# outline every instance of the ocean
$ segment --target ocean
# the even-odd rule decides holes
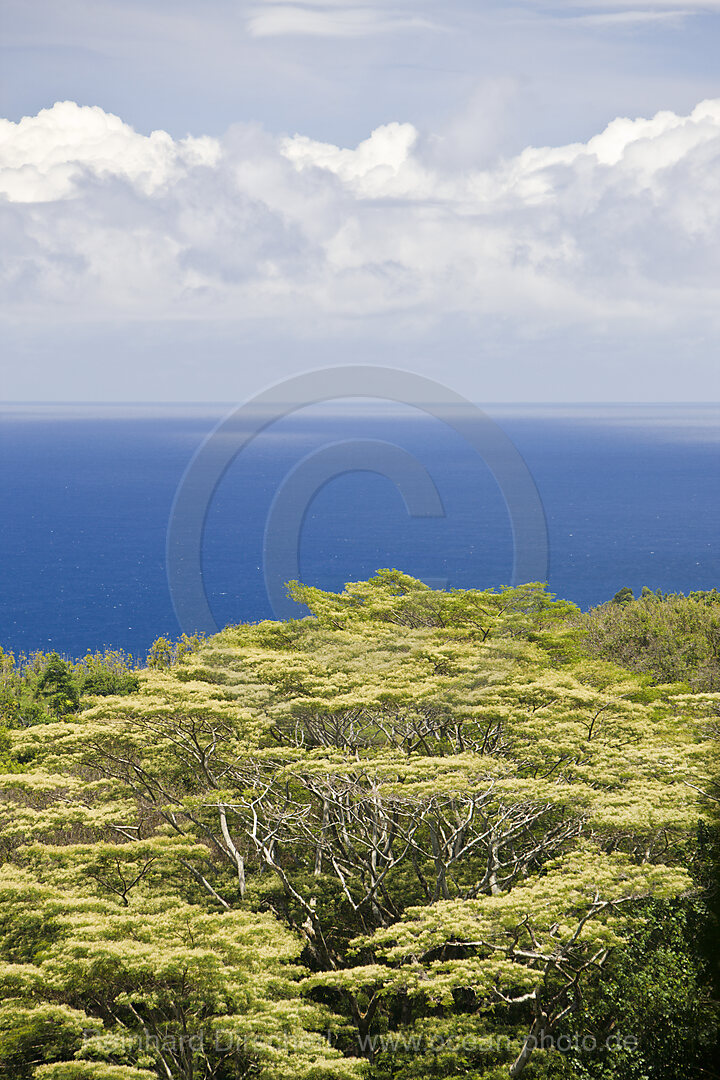
[[[720,405],[484,405],[503,451],[493,473],[475,448],[444,422],[409,408],[357,403],[306,409],[272,423],[232,459],[219,480],[209,476],[179,518],[175,498],[196,452],[224,441],[218,460],[230,460],[235,450],[229,433],[206,442],[230,408],[222,405],[6,405],[0,418],[0,484],[2,488],[0,646],[14,651],[53,650],[74,657],[105,646],[120,647],[142,658],[155,637],[304,612],[283,599],[280,577],[295,566],[303,582],[333,590],[392,566],[441,587],[498,587],[512,582],[515,553],[524,544],[524,568],[548,581],[551,591],[585,609],[608,599],[622,586],[686,592],[720,585]],[[207,598],[211,621],[182,594],[189,580]],[[168,581],[166,543],[174,504],[175,577]],[[507,491],[521,471],[539,497],[511,495]],[[193,567],[193,538],[202,534],[202,559]],[[269,564],[272,604],[266,587],[263,566]],[[546,521],[546,549],[537,514]],[[264,534],[269,515],[271,524],[265,550]]]

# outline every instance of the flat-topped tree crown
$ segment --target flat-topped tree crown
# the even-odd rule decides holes
[[[382,1033],[413,1036],[433,1023],[464,1038],[493,1018],[511,1040],[499,1058],[477,1048],[470,1057],[477,1076],[526,1069],[533,1037],[558,1031],[630,930],[648,898],[681,896],[691,887],[684,864],[709,766],[705,730],[718,706],[715,695],[692,695],[687,686],[662,686],[583,650],[583,626],[575,606],[555,599],[541,583],[506,589],[436,591],[398,571],[382,570],[368,582],[351,583],[339,595],[292,583],[291,594],[311,608],[307,619],[234,626],[138,675],[139,690],[123,697],[93,698],[79,715],[12,734],[18,772],[1,778],[0,828],[10,864],[53,891],[61,923],[72,912],[72,948],[107,960],[109,926],[118,944],[142,934],[132,918],[185,918],[190,929],[208,918],[218,932],[216,955],[239,917],[251,951],[267,947],[268,918],[296,945],[295,982],[304,974],[309,1028],[329,1005],[346,1058],[330,1055],[321,1065],[329,1077],[357,1067],[351,1056],[376,1057],[372,1040]],[[159,952],[133,1005],[142,1017],[160,992],[153,982],[165,960]],[[282,992],[276,1008],[258,997],[256,1005],[271,1027],[295,998]],[[85,1006],[107,1033],[115,1032],[120,1016]],[[19,978],[29,950],[9,957],[9,979]],[[268,1077],[283,1074],[278,1060],[257,1059]],[[188,1017],[200,1025],[200,998],[189,996]],[[430,1058],[416,1057],[395,1069],[430,1068]],[[461,1056],[449,1054],[446,1072],[462,1071]],[[240,1007],[227,997],[228,1017]]]

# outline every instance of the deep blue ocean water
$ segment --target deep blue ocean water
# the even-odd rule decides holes
[[[12,406],[2,409],[0,436],[2,526],[0,530],[0,645],[18,651],[55,649],[73,657],[109,644],[143,655],[154,638],[195,628],[178,624],[166,578],[165,542],[175,492],[194,453],[228,410],[228,406]],[[393,565],[432,583],[460,587],[508,585],[512,577],[513,539],[507,510],[497,482],[474,450],[444,424],[412,411],[357,405],[343,410],[318,407],[277,422],[240,453],[208,500],[203,545],[203,581],[217,625],[273,617],[263,579],[263,530],[273,498],[296,463],[315,450],[346,439],[384,440],[402,448],[431,475],[445,508],[443,517],[409,517],[398,489],[386,477],[367,471],[348,471],[324,484],[307,506],[298,552],[302,580],[334,590]],[[551,590],[585,608],[610,598],[621,586],[683,591],[720,586],[720,405],[485,406],[485,411],[515,444],[536,484],[547,519],[550,555],[547,576]]]

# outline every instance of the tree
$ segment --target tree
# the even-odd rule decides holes
[[[44,702],[52,714],[59,717],[77,710],[80,703],[79,694],[73,682],[69,665],[54,651],[50,656],[37,681],[35,690],[36,696]]]
[[[720,593],[714,590],[692,593],[686,597],[680,594],[659,596],[645,587],[640,598],[618,602],[619,592],[612,602],[596,607],[578,620],[586,632],[584,647],[590,655],[615,662],[639,673],[647,673],[653,680],[663,683],[687,681],[695,691],[712,691],[720,689]]]
[[[146,1076],[158,1075],[179,1080],[246,1075],[248,1071],[271,1077],[300,1076],[353,1078],[354,1062],[344,1062],[315,1031],[324,1021],[323,1009],[299,999],[298,943],[271,918],[245,911],[213,912],[181,900],[144,875],[137,875],[130,897],[99,899],[78,887],[74,894],[42,883],[37,875],[14,868],[0,872],[0,895],[5,911],[3,940],[11,959],[0,967],[0,985],[3,991],[0,1029],[6,1033],[3,1064],[23,1076],[94,1076],[92,1062],[102,1062],[112,1075],[131,1078],[139,1065]],[[33,1074],[39,1034],[45,1060],[60,1059],[49,1069]],[[132,858],[120,846],[115,859],[129,868]],[[82,1067],[66,1060],[74,1056],[82,1059]]]
[[[37,726],[15,733],[15,750],[26,771],[0,780],[8,801],[0,810],[0,834],[9,863],[93,910],[90,952],[106,958],[109,941],[137,940],[136,911],[150,919],[161,908],[231,927],[236,916],[269,923],[301,948],[307,1007],[332,1009],[336,1043],[351,1058],[362,1051],[378,1078],[463,1073],[483,1077],[536,1070],[535,1043],[564,1032],[602,971],[609,971],[651,898],[672,898],[692,889],[686,854],[700,815],[698,799],[709,774],[705,729],[716,700],[681,686],[650,687],[648,678],[586,653],[579,612],[535,583],[515,589],[436,592],[398,571],[383,571],[370,581],[351,584],[339,595],[291,585],[313,614],[305,620],[228,628],[176,663],[141,673],[138,693],[96,701],[74,721]],[[124,1000],[102,1016],[104,1028],[128,1024]],[[443,1032],[442,1064],[429,1040]],[[149,981],[152,1002],[162,998],[158,984]],[[52,945],[47,956],[60,957],[67,945]],[[322,1067],[340,1069],[345,1057]]]

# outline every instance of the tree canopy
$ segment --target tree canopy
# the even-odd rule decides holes
[[[705,1019],[693,1053],[706,1054],[715,1032],[709,964],[691,942],[713,932],[708,888],[716,836],[712,800],[720,694],[619,665],[573,605],[555,599],[540,583],[499,590],[434,591],[398,571],[386,570],[335,595],[291,582],[291,594],[311,609],[308,619],[234,626],[187,649],[161,641],[130,694],[84,696],[80,712],[46,711],[39,723],[11,724],[0,810],[2,850],[0,1063],[17,1078],[135,1078],[352,1077],[506,1076],[669,1077],[647,1032],[649,1003],[634,989],[626,958],[640,953],[668,985],[690,964]],[[655,927],[664,920],[676,930],[664,960]],[[571,1043],[578,1033],[596,1043],[592,1054]],[[610,605],[622,613],[642,601]]]

